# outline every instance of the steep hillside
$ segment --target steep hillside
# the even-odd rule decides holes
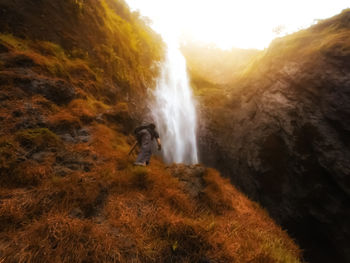
[[[10,1],[2,0],[0,4],[0,228],[0,262],[203,262],[301,262],[299,249],[283,230],[273,222],[265,211],[234,188],[214,170],[199,166],[165,165],[155,157],[148,168],[133,167],[134,155],[128,157],[128,151],[134,139],[131,133],[137,122],[147,111],[147,88],[153,88],[159,70],[157,66],[163,57],[164,45],[159,37],[134,13],[121,1],[103,0]]]
[[[199,100],[202,104],[201,110],[200,145],[201,159],[205,164],[213,166],[231,178],[232,182],[250,197],[260,202],[269,212],[298,242],[305,253],[306,259],[312,262],[350,262],[350,252],[348,242],[350,238],[349,210],[350,198],[350,150],[349,146],[350,130],[350,73],[349,69],[350,53],[350,10],[346,10],[339,15],[319,23],[307,29],[274,41],[270,47],[252,61],[235,81],[223,88],[204,79],[200,80],[195,76],[192,82]]]
[[[36,66],[46,63],[43,68],[50,70],[51,76],[66,79],[73,78],[78,79],[80,88],[89,94],[111,104],[122,99],[131,99],[144,96],[147,88],[151,87],[158,70],[153,62],[162,60],[164,46],[159,36],[155,33],[139,18],[137,13],[131,13],[122,1],[106,0],[102,1],[84,0],[45,1],[36,2],[21,0],[17,1],[3,0],[0,3],[0,14],[1,20],[0,31],[7,40],[11,43],[11,35],[28,41],[24,43],[13,43],[21,55],[27,56],[34,62],[27,62]],[[17,63],[13,57],[11,66],[15,68]],[[71,65],[63,65],[67,61]]]

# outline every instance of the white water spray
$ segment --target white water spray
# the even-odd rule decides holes
[[[154,93],[155,102],[152,106],[151,110],[161,137],[163,148],[163,156],[166,162],[171,163],[180,163],[193,164],[198,163],[196,136],[196,121],[197,121],[195,108],[186,68],[186,62],[177,45],[177,42],[172,43],[168,41],[168,46],[166,59],[163,65],[156,89]]]

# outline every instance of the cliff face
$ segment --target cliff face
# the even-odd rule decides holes
[[[350,197],[350,150],[349,146],[350,130],[350,11],[346,10],[341,14],[331,19],[323,21],[308,29],[274,41],[270,47],[250,64],[236,81],[225,87],[221,87],[208,83],[193,82],[200,100],[207,106],[200,109],[200,114],[203,120],[200,126],[200,150],[203,163],[213,166],[231,178],[232,182],[252,198],[259,201],[282,226],[287,228],[289,233],[297,239],[305,253],[306,259],[312,262],[350,262],[350,253],[348,242],[350,236],[349,211]],[[210,104],[214,98],[221,103]]]
[[[135,153],[130,156],[128,152],[135,139],[131,133],[137,122],[146,112],[148,88],[153,88],[164,49],[162,41],[135,13],[131,13],[123,1],[85,1],[73,0],[41,1],[4,1],[0,2],[0,224],[0,262],[257,262],[300,262],[300,251],[286,233],[270,219],[265,211],[234,188],[214,170],[199,166],[174,165],[167,168],[158,158],[152,158],[150,167],[134,167]]]
[[[120,100],[127,101],[137,107],[142,108],[137,102],[146,95],[147,89],[153,86],[158,70],[155,61],[160,61],[163,56],[164,45],[159,35],[152,31],[144,21],[135,13],[130,12],[127,5],[122,1],[107,0],[103,1],[83,0],[47,1],[11,1],[3,0],[0,4],[1,23],[0,28],[3,38],[16,37],[27,41],[26,44],[20,42],[18,50],[25,54],[20,55],[32,55],[37,57],[32,65],[36,66],[42,62],[48,62],[52,65],[43,65],[44,70],[49,68],[52,77],[57,77],[67,80],[80,80],[79,87],[87,93],[102,100],[106,103],[113,104]],[[16,61],[12,61],[12,67],[20,66]],[[26,69],[32,69],[31,64],[29,63]],[[72,62],[65,66],[66,61]],[[54,61],[49,60],[54,57]]]

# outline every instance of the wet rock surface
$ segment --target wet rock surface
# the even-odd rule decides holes
[[[306,259],[312,262],[350,262],[350,253],[348,242],[350,235],[350,157],[349,139],[350,135],[350,71],[342,66],[342,62],[331,60],[327,57],[323,57],[316,62],[310,61],[287,62],[282,65],[275,65],[268,69],[263,69],[263,73],[245,82],[237,92],[232,94],[225,113],[221,112],[223,126],[216,126],[208,119],[200,125],[200,153],[212,153],[202,155],[201,159],[205,164],[213,166],[232,179],[232,182],[252,198],[260,202],[269,212],[299,243],[304,250]],[[201,115],[210,118],[210,112],[202,108]]]
[[[80,129],[75,129],[72,131],[72,135],[71,133],[64,133],[59,135],[60,138],[64,141],[68,143],[74,143],[72,144],[81,143],[86,143],[90,141],[91,139],[89,128],[85,127],[84,127]]]
[[[11,71],[0,71],[0,84],[7,85],[13,85],[17,88],[19,88],[23,91],[32,95],[35,94],[39,94],[52,101],[58,104],[67,104],[76,97],[76,93],[75,89],[71,84],[66,81],[62,79],[54,79],[43,76],[36,73],[30,69],[26,69],[28,63],[24,62],[17,65],[21,67],[19,68],[11,69]]]
[[[60,166],[65,167],[65,172],[67,168],[73,171],[82,171],[89,172],[91,169],[93,165],[91,158],[88,153],[75,153],[63,152],[58,154],[56,157],[56,163]]]

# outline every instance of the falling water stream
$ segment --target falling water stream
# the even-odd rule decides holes
[[[177,42],[172,42],[167,41],[167,52],[165,61],[164,61],[154,94],[154,101],[151,107],[153,117],[155,121],[161,137],[163,148],[162,153],[164,158],[167,163],[180,163],[193,164],[198,163],[196,136],[196,126],[197,120],[194,100],[188,78],[185,59],[179,49]]]

